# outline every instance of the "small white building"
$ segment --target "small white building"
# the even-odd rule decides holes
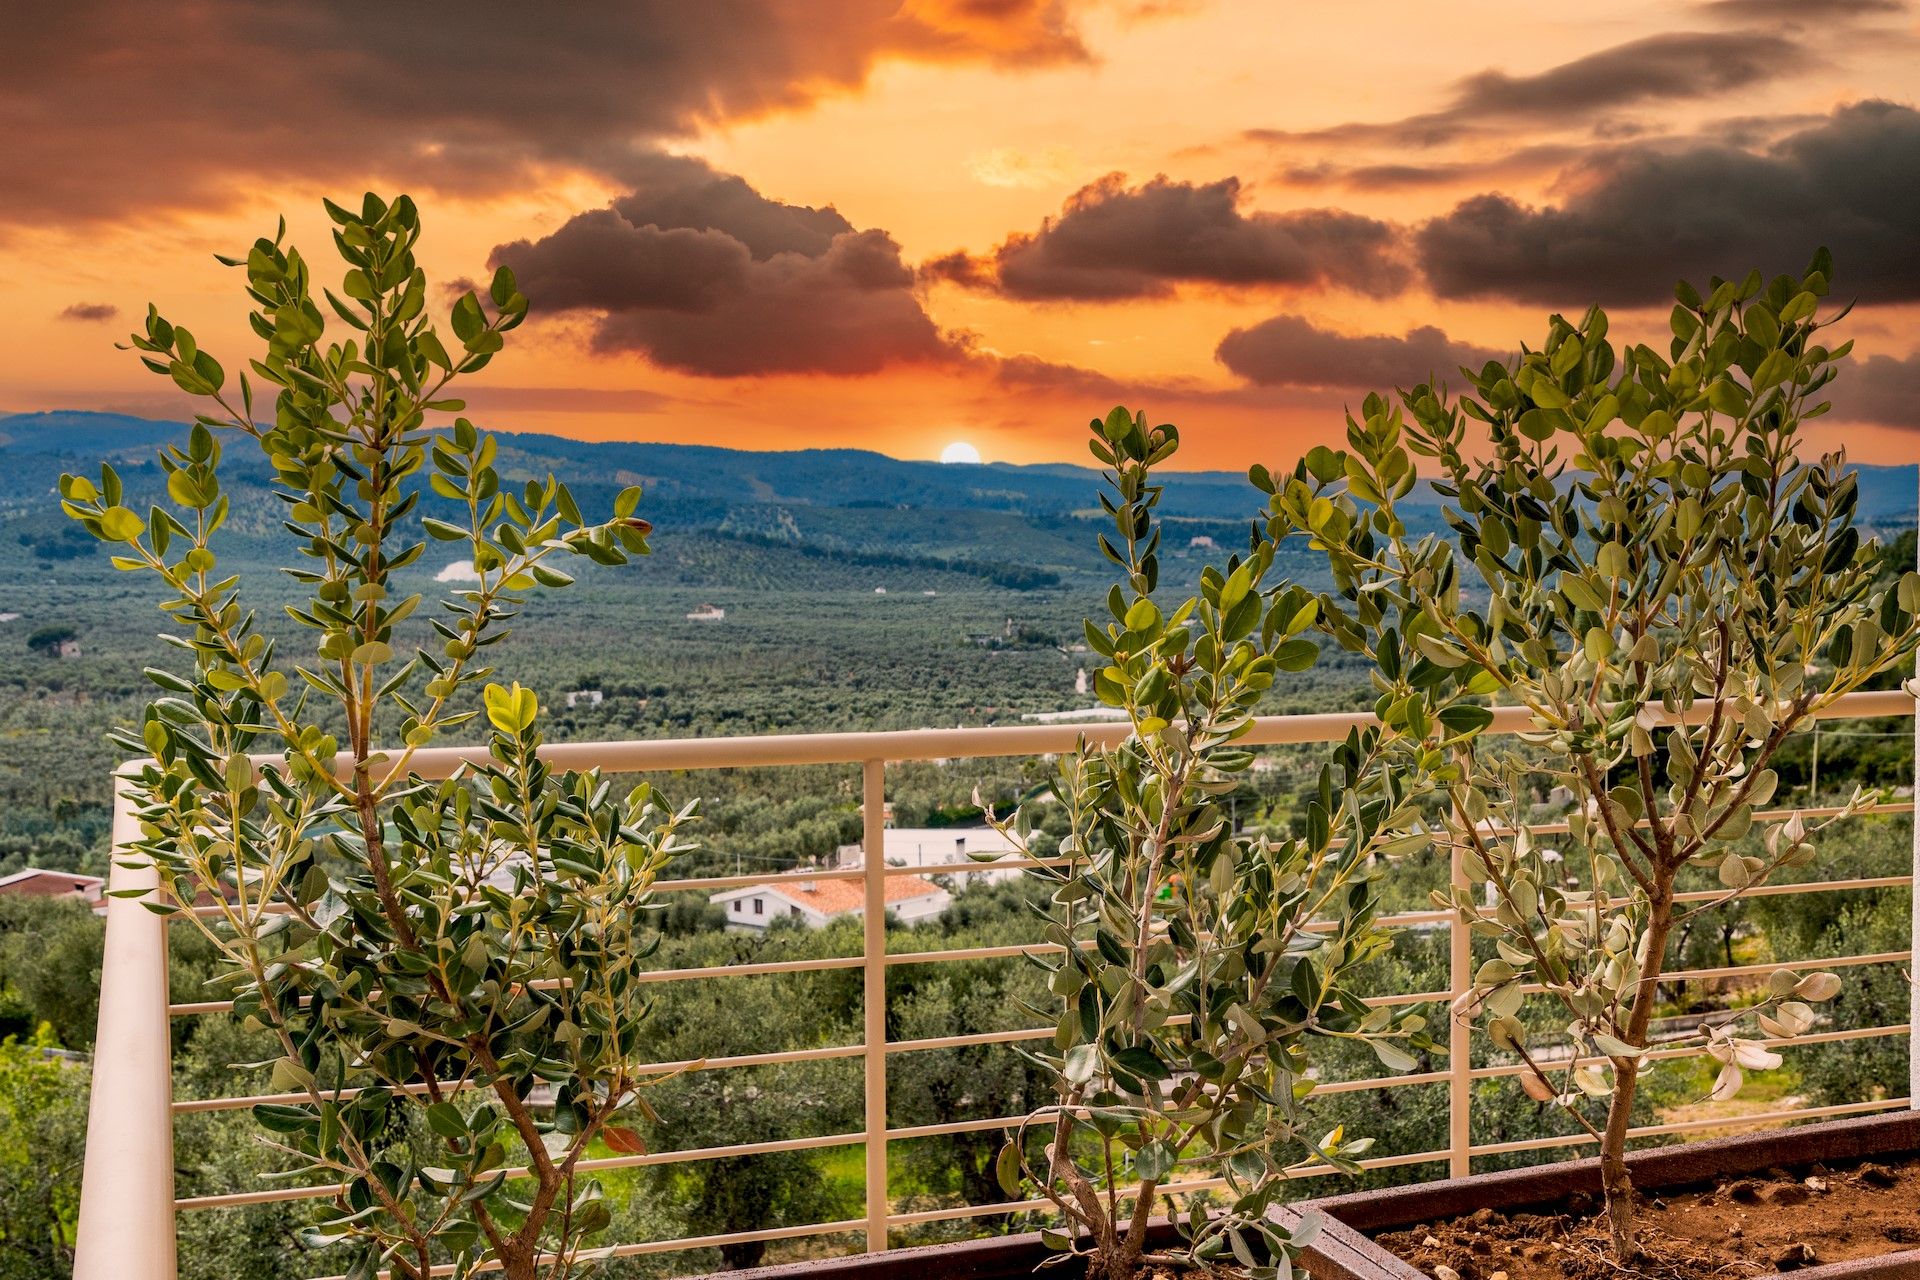
[[[600,706],[604,700],[603,690],[597,689],[582,689],[566,693],[566,706],[570,709],[581,705],[590,706]]]
[[[689,620],[707,622],[715,622],[723,620],[726,616],[726,609],[710,604],[701,604],[684,616]]]
[[[1211,536],[1200,535],[1189,538],[1189,549],[1204,550],[1216,549],[1216,542]]]
[[[752,885],[712,894],[710,901],[724,910],[728,929],[765,929],[778,920],[796,916],[809,928],[820,928],[835,918],[864,915],[865,887],[859,879],[794,879]],[[950,893],[920,876],[898,875],[885,878],[885,899],[888,912],[905,924],[915,924],[938,916],[952,902]]]
[[[979,864],[978,854],[1018,858],[1021,852],[1011,839],[992,827],[906,828],[885,828],[883,858],[888,865],[932,871]],[[834,860],[836,867],[848,869],[864,866],[864,845],[855,843],[839,847]],[[1005,879],[1020,874],[1019,868],[984,872],[969,877],[968,882]]]

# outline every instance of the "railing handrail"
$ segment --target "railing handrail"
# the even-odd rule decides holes
[[[730,768],[829,765],[1054,755],[1075,751],[1081,743],[1110,746],[1124,741],[1133,731],[1128,722],[1101,721],[1076,724],[1004,725],[974,727],[547,743],[539,751],[540,757],[561,770],[599,768],[611,773]],[[1316,712],[1255,717],[1244,746],[1294,745],[1338,741],[1352,731],[1380,723],[1370,712]],[[1852,692],[1808,714],[1812,720],[1913,716],[1914,695],[1903,689]],[[407,771],[429,781],[444,779],[463,766],[486,763],[490,758],[486,744],[415,748],[408,758]],[[1501,705],[1490,708],[1494,718],[1487,732],[1510,733],[1531,728],[1534,716],[1526,706]],[[1712,700],[1700,699],[1680,718],[1651,703],[1646,708],[1654,724],[1703,723],[1711,716]],[[264,764],[279,758],[265,753],[254,758]],[[385,758],[397,761],[403,753],[395,748]]]
[[[218,1011],[226,1001],[168,1006],[165,955],[166,918],[147,912],[140,898],[111,896],[83,1199],[77,1237],[75,1280],[174,1280],[174,1215],[177,1210],[297,1198],[315,1194],[315,1188],[287,1188],[173,1199],[172,1114],[244,1106],[250,1099],[172,1100],[168,1016]],[[656,980],[747,976],[754,973],[861,968],[866,982],[863,1038],[860,1044],[741,1056],[705,1065],[721,1070],[769,1062],[858,1057],[864,1060],[865,1124],[858,1132],[592,1161],[595,1167],[690,1161],[758,1152],[865,1144],[867,1200],[863,1219],[595,1249],[599,1256],[626,1256],[740,1241],[784,1239],[864,1230],[869,1250],[887,1248],[889,1228],[1040,1207],[1030,1202],[894,1213],[887,1195],[888,1145],[907,1138],[995,1126],[1003,1119],[893,1128],[887,1124],[886,1063],[891,1054],[957,1045],[1007,1042],[1046,1033],[1022,1030],[889,1042],[885,1030],[886,975],[893,965],[1018,955],[1046,944],[889,953],[885,928],[885,880],[892,874],[975,874],[1031,864],[990,861],[898,870],[869,855],[860,869],[783,873],[788,878],[859,878],[865,887],[862,955],[662,972]],[[623,772],[857,764],[862,770],[863,838],[868,851],[884,848],[884,767],[891,762],[1048,755],[1126,739],[1130,724],[1102,723],[548,744],[540,754],[555,766]],[[1503,1065],[1473,1067],[1464,1020],[1452,1019],[1452,1061],[1441,1071],[1336,1084],[1337,1091],[1447,1083],[1450,1092],[1448,1149],[1364,1160],[1370,1169],[1446,1160],[1454,1174],[1468,1172],[1472,1157],[1576,1144],[1581,1136],[1474,1145],[1467,1125],[1473,1082],[1517,1072]],[[1367,712],[1259,717],[1243,740],[1250,747],[1329,742],[1378,722]],[[1848,694],[1810,714],[1815,721],[1915,715],[1914,693],[1898,689]],[[417,749],[406,758],[408,771],[433,780],[488,758],[482,746]],[[1385,1004],[1457,998],[1472,976],[1466,931],[1450,925],[1449,991],[1378,997]],[[1903,962],[1911,951],[1673,973],[1673,979],[1729,976],[1770,968]],[[1718,1126],[1848,1114],[1907,1105],[1905,1098],[1778,1112],[1713,1123]],[[1912,885],[1912,875],[1766,887],[1769,894]],[[138,836],[130,798],[116,786],[113,843],[122,850]],[[116,860],[109,888],[155,890],[152,870]],[[1534,726],[1528,708],[1496,707],[1491,732],[1510,733]],[[1913,1033],[1906,1024],[1815,1034],[1806,1043]],[[782,878],[701,876],[676,886],[687,891]],[[1679,717],[1650,706],[1655,721],[1705,720],[1712,705],[1702,700]],[[1688,1132],[1708,1122],[1694,1121],[1636,1129],[1635,1136]],[[1446,920],[1445,912],[1410,912],[1395,918],[1405,923]],[[1881,812],[1913,812],[1911,801],[1878,806]],[[1819,809],[1769,811],[1764,819]],[[1704,900],[1720,895],[1704,890],[1685,897]]]

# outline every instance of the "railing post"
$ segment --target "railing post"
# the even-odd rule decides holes
[[[177,1274],[173,1169],[173,1141],[166,919],[146,909],[143,897],[108,897],[81,1202],[76,1231],[75,1280],[174,1280]],[[113,860],[107,881],[109,892],[157,889],[157,876],[150,867],[128,867],[120,861],[140,834],[126,780],[116,775],[112,830]]]
[[[1915,878],[1912,890],[1910,944],[1914,958],[1909,965],[1920,965],[1920,714],[1916,714],[1913,727],[1914,741],[1914,796],[1916,807],[1910,818],[1912,835],[1912,862]],[[1909,1029],[1909,1108],[1920,1109],[1920,984],[1909,980],[1910,1004]],[[1920,697],[1920,658],[1917,658],[1912,693]]]
[[[888,1181],[886,1023],[887,1000],[885,863],[885,764],[881,759],[863,762],[864,978],[864,1075],[866,1251],[881,1252],[888,1248]]]
[[[1471,1175],[1471,1157],[1472,1046],[1471,1023],[1461,1001],[1472,983],[1472,935],[1469,927],[1456,913],[1449,924],[1449,1004],[1448,1129],[1449,1175],[1457,1178]],[[1450,846],[1450,880],[1457,889],[1470,888],[1464,871],[1463,846],[1456,839]]]

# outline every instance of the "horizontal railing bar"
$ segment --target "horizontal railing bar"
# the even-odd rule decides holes
[[[664,1074],[863,1057],[866,1048],[858,1044],[643,1064],[631,1068],[638,1074]],[[1053,1027],[888,1042],[888,1053],[912,1052],[1013,1043],[1052,1036]],[[1449,1072],[1439,1071],[1315,1083],[1314,1094],[1320,1095],[1445,1083]],[[259,1104],[299,1105],[311,1101],[308,1093],[286,1093],[177,1100],[171,1105],[176,1114],[238,1109]],[[1807,1034],[1791,1038],[1760,1038],[1759,1043],[1770,1048],[1791,1048],[1908,1034],[1909,1024],[1888,1025]],[[890,1140],[985,1130],[1017,1124],[1022,1117],[1003,1117],[984,1121],[963,1121],[888,1130]],[[1474,1067],[1469,1074],[1476,1079],[1503,1078],[1529,1074],[1523,1063]],[[1695,1048],[1652,1049],[1644,1056],[1650,1060],[1667,1060],[1700,1055]],[[1541,1065],[1545,1071],[1563,1071],[1598,1058],[1548,1060]],[[328,1100],[346,1100],[363,1092],[359,1087],[326,1093]],[[412,1094],[428,1092],[428,1085],[415,1083],[395,1090]],[[450,1093],[464,1087],[457,1081],[439,1081],[439,1088]]]
[[[628,1070],[639,1075],[672,1074],[863,1057],[866,1046],[854,1044],[632,1065]],[[273,1094],[177,1100],[171,1105],[176,1114],[237,1109],[260,1104],[302,1105],[311,1101],[311,1096],[303,1091]],[[333,1091],[323,1091],[323,1097],[333,1101],[346,1100],[364,1091],[361,1086]],[[411,1095],[429,1092],[428,1084],[415,1082],[402,1086],[384,1086],[393,1091]],[[449,1093],[477,1087],[470,1082],[444,1080],[436,1083],[441,1090]]]
[[[1847,811],[1846,806],[1809,806],[1797,808],[1780,808],[1755,812],[1751,817],[1754,822],[1767,823],[1784,821],[1796,815],[1808,819],[1839,816]],[[1483,836],[1495,838],[1510,838],[1523,829],[1533,835],[1569,834],[1572,827],[1565,821],[1536,823],[1530,822],[1521,827],[1492,826],[1481,831]],[[1865,805],[1855,812],[1861,815],[1881,815],[1913,813],[1916,805],[1911,799]],[[1643,817],[1632,824],[1634,829],[1646,829],[1651,822]]]
[[[972,1205],[888,1215],[888,1226],[905,1226],[1001,1214],[1029,1212],[1053,1207],[1053,1202],[1043,1197],[1018,1201],[1000,1202],[989,1205]],[[1163,1195],[1180,1195],[1224,1188],[1227,1184],[1223,1177],[1166,1185],[1159,1189]],[[1138,1184],[1131,1184],[1118,1192],[1122,1200],[1133,1199]]]
[[[779,885],[823,880],[854,881],[864,878],[863,868],[788,870],[764,873],[662,880],[654,885],[655,892],[679,892]],[[1006,858],[1000,859],[935,864],[931,866],[890,865],[882,869],[883,877],[967,875],[1066,866],[1069,858]],[[1796,815],[1805,818],[1834,817],[1847,811],[1841,806],[1771,809],[1753,814],[1755,823],[1783,822]],[[1386,927],[1442,921],[1450,914],[1444,911],[1426,911],[1382,918],[1378,923]],[[1862,817],[1914,813],[1915,801],[1908,800],[1869,805],[1857,811]],[[1762,885],[1741,891],[1738,897],[1759,896],[1815,890],[1811,885]],[[219,918],[224,910],[219,904],[202,904],[165,918],[170,922],[188,917]],[[1835,888],[1890,887],[1912,883],[1910,875],[1831,885]],[[1566,822],[1527,823],[1524,829],[1535,835],[1564,834],[1571,830]],[[1730,896],[1727,890],[1703,890],[1675,894],[1676,901],[1699,901]],[[1482,833],[1494,839],[1512,837],[1518,828],[1496,827]],[[257,904],[256,910],[268,915],[284,914],[286,907],[277,903]],[[1645,819],[1633,825],[1645,828]]]
[[[1782,969],[1795,970],[1851,967],[1902,962],[1912,959],[1911,949],[1840,957],[1820,957],[1768,962],[1758,964],[1674,971],[1659,976],[1661,981],[1694,981],[1725,977],[1736,977]]]
[[[1671,971],[1657,975],[1660,982],[1696,981],[1720,978],[1762,975],[1778,970],[1795,970],[1851,967],[1902,962],[1913,958],[1910,949],[1852,956],[1811,958],[1722,967]],[[1524,995],[1546,994],[1546,987],[1536,983],[1524,983],[1519,988]]]
[[[857,969],[866,963],[864,956],[824,956],[807,960],[772,960],[734,965],[705,965],[688,969],[653,969],[634,975],[635,983],[673,983],[722,977],[762,977],[776,973],[820,973],[834,969]],[[1912,952],[1881,952],[1872,956],[1834,956],[1820,960],[1786,960],[1711,969],[1678,969],[1661,975],[1661,982],[1682,983],[1782,969],[1891,963],[1912,958]],[[1016,956],[1055,956],[1065,949],[1055,942],[1022,942],[1005,946],[966,946],[942,952],[894,952],[884,959],[890,965],[972,960],[1007,960]],[[174,1017],[231,1011],[233,1000],[200,1000],[167,1006],[167,1012]],[[1405,996],[1376,996],[1366,1003],[1372,1006],[1399,1006],[1403,1004],[1427,1004],[1428,1000],[1453,1000],[1452,992],[1414,992]],[[1878,887],[1878,881],[1856,885],[1847,880],[1825,885],[1796,885],[1788,892],[1822,892],[1859,887]],[[1540,994],[1544,988],[1533,983],[1520,988],[1527,994]],[[538,989],[556,985],[554,979],[541,979]],[[1883,877],[1895,882],[1902,877]]]
[[[708,1147],[578,1160],[574,1167],[581,1172],[644,1167],[854,1145],[865,1142],[865,1133],[861,1132]],[[277,1188],[176,1199],[176,1211],[202,1210],[320,1198],[341,1193],[345,1184],[324,1184]],[[515,1179],[529,1177],[533,1171],[524,1165],[504,1170],[504,1177]]]
[[[1047,1038],[1055,1033],[1055,1028],[1050,1026],[1009,1031],[983,1032],[887,1042],[885,1047],[888,1054],[1015,1043],[1025,1040]]]
[[[1901,1098],[1754,1113],[1742,1116],[1716,1117],[1631,1128],[1628,1133],[1629,1140],[1725,1128],[1762,1126],[1793,1121],[1829,1118],[1885,1110],[1903,1109],[1909,1105],[1909,1098]],[[1581,1133],[1566,1136],[1473,1146],[1468,1151],[1473,1156],[1508,1154],[1590,1143],[1594,1141],[1591,1135]]]
[[[1754,886],[1740,891],[1738,897],[1787,896],[1803,893],[1838,892],[1912,886],[1914,879],[1911,873],[1899,875],[1858,878],[1848,880],[1774,884]],[[1686,891],[1673,894],[1676,902],[1710,901],[1728,897],[1729,890]]]
[[[971,1205],[890,1215],[889,1226],[915,1225],[1011,1213],[1027,1212],[1051,1207],[1054,1202],[1042,1198],[985,1205]],[[1445,1150],[1368,1159],[1357,1162],[1362,1169],[1372,1170],[1439,1161],[1448,1158]],[[1225,1179],[1217,1179],[1177,1184],[1161,1188],[1165,1194],[1189,1194],[1200,1191],[1225,1188]],[[1287,1178],[1297,1180],[1324,1176],[1335,1171],[1330,1166],[1309,1170],[1288,1172]],[[1124,1199],[1129,1192],[1123,1188],[1121,1195]]]
[[[863,956],[830,957],[645,971],[633,975],[633,980],[642,983],[653,983],[724,977],[745,977],[778,974],[859,969],[866,963]],[[194,1015],[231,1011],[234,1003],[230,1000],[169,1004],[168,1011],[173,1016]],[[552,989],[560,985],[559,979],[540,979],[528,985],[538,989]]]
[[[1807,1034],[1789,1038],[1762,1037],[1756,1041],[1767,1048],[1792,1048],[1874,1038],[1886,1038],[1910,1033],[1910,1024],[1890,1024],[1880,1026]],[[1528,1075],[1531,1069],[1522,1063],[1508,1063],[1471,1068],[1470,1075],[1476,1079],[1501,1078]],[[1669,1060],[1701,1056],[1704,1048],[1650,1048],[1642,1057],[1648,1060]],[[1541,1069],[1549,1072],[1569,1070],[1577,1066],[1605,1062],[1603,1057],[1590,1056],[1577,1059],[1558,1059],[1540,1062]]]
[[[1036,725],[546,744],[539,754],[555,768],[635,772],[810,765],[858,765],[870,760],[913,761],[1062,754],[1077,750],[1081,742],[1108,747],[1125,741],[1133,733],[1130,722]],[[1250,746],[1302,744],[1343,740],[1349,732],[1379,724],[1370,712],[1262,716],[1239,741]],[[1915,698],[1903,689],[1852,692],[1807,717],[1822,720],[1915,715]],[[490,760],[487,744],[414,750],[408,770],[432,781],[446,778],[464,766]],[[1497,705],[1488,732],[1508,733],[1529,729],[1534,721],[1529,708]],[[1702,723],[1710,717],[1713,703],[1701,699],[1683,716],[1671,716],[1655,703],[1646,708],[1654,724]],[[270,764],[279,757],[255,757]],[[383,758],[398,760],[392,751]]]

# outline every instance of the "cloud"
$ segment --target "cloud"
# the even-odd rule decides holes
[[[1138,187],[1127,188],[1123,174],[1111,174],[1070,196],[1059,216],[1045,221],[1037,232],[1012,234],[986,258],[957,253],[930,262],[922,269],[927,276],[1023,299],[1107,301],[1168,295],[1177,282],[1226,286],[1340,286],[1380,297],[1400,291],[1411,277],[1401,258],[1397,229],[1377,219],[1335,209],[1299,210],[1281,213],[1241,211],[1241,182],[1231,177],[1200,185],[1158,177]]]
[[[1920,352],[1902,359],[1884,355],[1850,358],[1840,367],[1839,375],[1831,385],[1833,415],[1838,420],[1870,423],[1920,430]]]
[[[118,306],[106,303],[76,302],[63,309],[59,314],[59,319],[81,322],[105,322],[114,319],[119,313]]]
[[[601,352],[638,352],[662,367],[700,376],[731,377],[784,373],[869,374],[891,365],[952,363],[967,358],[967,340],[941,331],[926,313],[896,243],[881,229],[857,229],[835,210],[785,204],[763,196],[740,179],[687,158],[657,157],[646,166],[643,185],[606,208],[580,213],[543,239],[499,245],[490,256],[490,265],[511,265],[536,310],[594,312],[591,343]]]
[[[1542,171],[1587,157],[1592,152],[1587,146],[1561,143],[1542,143],[1509,150],[1497,156],[1481,160],[1422,163],[1413,162],[1349,164],[1326,160],[1283,168],[1278,177],[1294,186],[1337,186],[1367,192],[1413,189],[1481,181],[1537,177]]]
[[[1254,141],[1276,144],[1374,144],[1401,147],[1430,147],[1484,131],[1491,125],[1517,122],[1531,126],[1564,126],[1585,122],[1610,110],[1644,103],[1702,98],[1808,70],[1818,64],[1805,51],[1779,35],[1749,31],[1661,33],[1604,49],[1532,74],[1515,75],[1496,69],[1486,69],[1456,82],[1451,103],[1442,109],[1384,122],[1353,122],[1310,131],[1250,130],[1244,136]]]
[[[1619,149],[1575,177],[1574,192],[1556,206],[1529,207],[1501,194],[1481,194],[1421,226],[1415,234],[1416,255],[1432,289],[1442,297],[1493,297],[1556,304],[1654,304],[1664,301],[1675,279],[1802,269],[1816,247],[1827,244],[1836,258],[1838,295],[1870,301],[1920,300],[1920,111],[1874,100],[1838,109],[1823,123],[1794,133],[1758,152],[1709,141]]]
[[[599,388],[556,386],[478,386],[462,387],[460,395],[470,410],[481,412],[508,412],[531,411],[559,413],[607,413],[652,414],[683,406],[685,402],[671,395],[644,388]]]
[[[0,223],[89,218],[238,202],[267,180],[349,187],[398,183],[462,194],[511,189],[555,168],[587,170],[626,183],[636,159],[705,125],[795,108],[861,83],[881,57],[1026,65],[1087,60],[1067,0],[720,0],[546,5],[514,0],[470,0],[451,21],[444,7],[359,0],[287,5],[228,0],[157,6],[128,0],[73,0],[11,11],[0,50],[0,124],[12,179],[0,196]]]
[[[1691,6],[1694,11],[1712,20],[1741,25],[1770,21],[1793,27],[1809,23],[1824,24],[1905,13],[1909,7],[1904,0],[1706,0]]]
[[[1229,333],[1216,348],[1216,357],[1236,374],[1261,386],[1368,388],[1410,387],[1431,377],[1452,378],[1461,366],[1478,367],[1501,356],[1497,352],[1451,339],[1435,326],[1419,326],[1402,335],[1343,335],[1318,327],[1301,316],[1283,314]]]

